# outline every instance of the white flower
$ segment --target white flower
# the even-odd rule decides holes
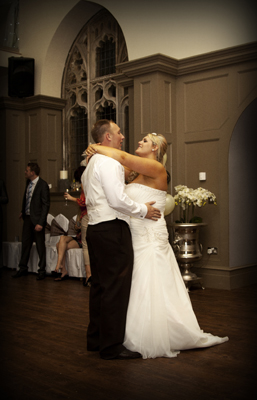
[[[193,217],[193,210],[194,206],[202,207],[206,205],[209,200],[216,205],[216,196],[211,192],[204,188],[200,187],[195,190],[184,185],[177,185],[174,190],[178,193],[174,196],[175,204],[180,206],[185,213],[186,210],[186,217],[183,219],[189,220],[189,209],[190,209]]]

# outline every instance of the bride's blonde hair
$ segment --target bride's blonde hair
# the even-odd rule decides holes
[[[166,154],[167,148],[167,142],[165,138],[162,134],[153,133],[149,133],[147,136],[149,137],[153,144],[158,146],[158,148],[156,156],[156,160],[162,164],[164,165],[165,164],[164,155]]]
[[[165,138],[162,134],[152,133],[150,133],[146,136],[149,137],[155,147],[157,144],[158,148],[156,156],[156,160],[160,162],[164,167],[167,159],[166,151],[167,151],[167,142]],[[128,176],[126,182],[127,183],[131,183],[139,174],[135,171],[131,171]],[[167,180],[169,184],[170,179],[170,175],[167,171]]]

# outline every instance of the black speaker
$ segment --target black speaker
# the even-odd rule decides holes
[[[9,57],[8,60],[8,95],[11,97],[18,97],[20,98],[32,96],[34,95],[34,59],[30,58],[18,57]]]

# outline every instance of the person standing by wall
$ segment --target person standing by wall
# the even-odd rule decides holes
[[[45,237],[45,228],[47,216],[49,211],[50,203],[49,188],[47,183],[39,177],[40,169],[37,163],[28,163],[25,172],[25,176],[27,179],[27,185],[24,194],[21,213],[19,218],[23,218],[22,245],[22,252],[19,264],[19,269],[13,276],[13,278],[19,278],[28,274],[28,264],[31,248],[34,240],[36,245],[39,256],[39,267],[37,280],[41,280],[45,278],[46,260]]]

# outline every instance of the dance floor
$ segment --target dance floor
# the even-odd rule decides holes
[[[90,289],[84,287],[80,279],[74,278],[61,282],[55,282],[50,275],[42,281],[36,281],[36,275],[32,273],[19,279],[11,278],[12,270],[5,268],[1,270],[0,285],[0,315],[1,319],[0,338],[1,347],[0,358],[0,395],[1,400],[136,400],[210,400],[257,399],[256,383],[257,325],[257,289],[256,285],[230,291],[210,289],[193,288],[189,294],[201,328],[205,331],[221,336],[229,336],[229,342],[208,349],[182,351],[177,358],[170,359],[164,358],[144,360],[140,359],[124,361],[118,360],[107,361],[100,359],[98,353],[88,353],[86,349],[86,331],[89,320],[88,305]]]

